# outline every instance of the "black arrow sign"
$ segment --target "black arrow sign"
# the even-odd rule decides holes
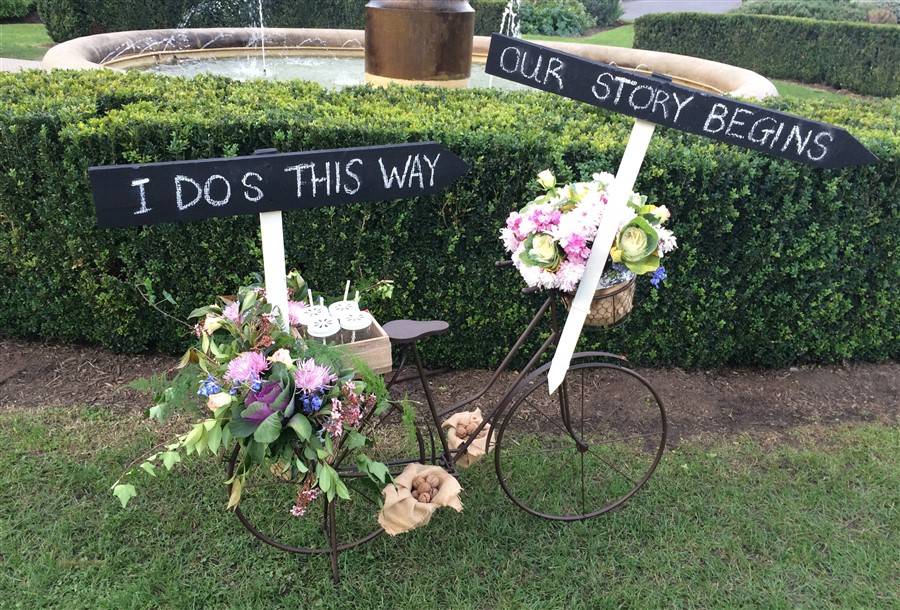
[[[549,92],[635,117],[643,120],[784,158],[824,168],[837,168],[878,162],[877,158],[852,136],[841,128],[674,84],[665,76],[645,76],[606,64],[589,60],[540,45],[493,33],[486,68],[486,73]]]
[[[102,227],[118,227],[201,220],[206,218],[258,213],[270,211],[334,206],[367,201],[379,201],[433,194],[441,191],[468,171],[468,165],[438,143],[429,142],[304,152],[260,155],[230,158],[94,167],[89,168],[98,223]]]

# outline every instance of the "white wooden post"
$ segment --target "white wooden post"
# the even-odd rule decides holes
[[[608,256],[617,234],[620,221],[625,210],[628,197],[632,191],[655,128],[654,124],[641,120],[636,120],[614,181],[610,188],[607,207],[593,243],[591,254],[571,306],[548,373],[548,386],[551,394],[562,384],[576,347],[597,286],[603,273]]]
[[[289,332],[288,305],[288,297],[286,279],[286,267],[282,223],[282,213],[278,211],[259,213],[263,259],[266,296],[267,302],[273,306],[281,316],[282,329]]]

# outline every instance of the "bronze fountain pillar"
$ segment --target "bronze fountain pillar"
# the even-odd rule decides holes
[[[365,75],[367,83],[383,86],[392,83],[411,85],[424,84],[447,87],[466,87],[470,78],[474,29],[474,10],[467,0],[370,0],[366,6],[365,57]]]

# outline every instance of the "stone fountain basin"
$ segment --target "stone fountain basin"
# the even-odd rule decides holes
[[[262,54],[260,30],[256,28],[203,28],[184,29],[128,31],[94,35],[70,40],[55,46],[48,51],[43,60],[45,67],[68,69],[123,69],[144,67],[186,58],[198,59],[256,55]],[[541,44],[592,60],[615,64],[619,67],[668,75],[677,83],[703,90],[742,97],[760,99],[778,95],[777,89],[769,80],[757,73],[743,68],[694,57],[653,51],[577,43],[541,42]],[[364,30],[265,28],[265,53],[270,56],[317,55],[363,57],[365,37]],[[485,63],[490,42],[490,37],[475,36],[473,47],[473,62]]]

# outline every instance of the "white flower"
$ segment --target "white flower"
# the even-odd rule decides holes
[[[289,367],[293,365],[293,361],[288,350],[284,348],[281,348],[268,357],[267,360],[272,363],[278,362],[284,364]]]
[[[504,228],[500,230],[501,240],[503,243],[506,250],[510,252],[514,252],[518,248],[520,241],[512,230],[507,228]]]
[[[556,179],[552,172],[548,169],[541,171],[538,175],[538,182],[544,189],[549,190],[555,187],[556,183]]]
[[[594,173],[592,177],[594,181],[604,188],[612,184],[615,178],[614,175],[608,172],[602,172],[600,173]]]
[[[671,216],[671,213],[665,205],[661,206],[657,206],[652,213],[659,218],[661,222],[665,222],[669,220]]]
[[[661,255],[669,253],[677,248],[677,240],[673,232],[663,227],[656,227],[656,230],[659,237],[659,250]]]
[[[218,392],[220,393],[213,394],[208,397],[207,406],[213,413],[220,408],[227,406],[232,402],[232,396],[226,392]]]
[[[584,263],[573,263],[566,260],[560,267],[556,274],[557,286],[561,291],[570,293],[575,291],[583,275],[585,267]]]

